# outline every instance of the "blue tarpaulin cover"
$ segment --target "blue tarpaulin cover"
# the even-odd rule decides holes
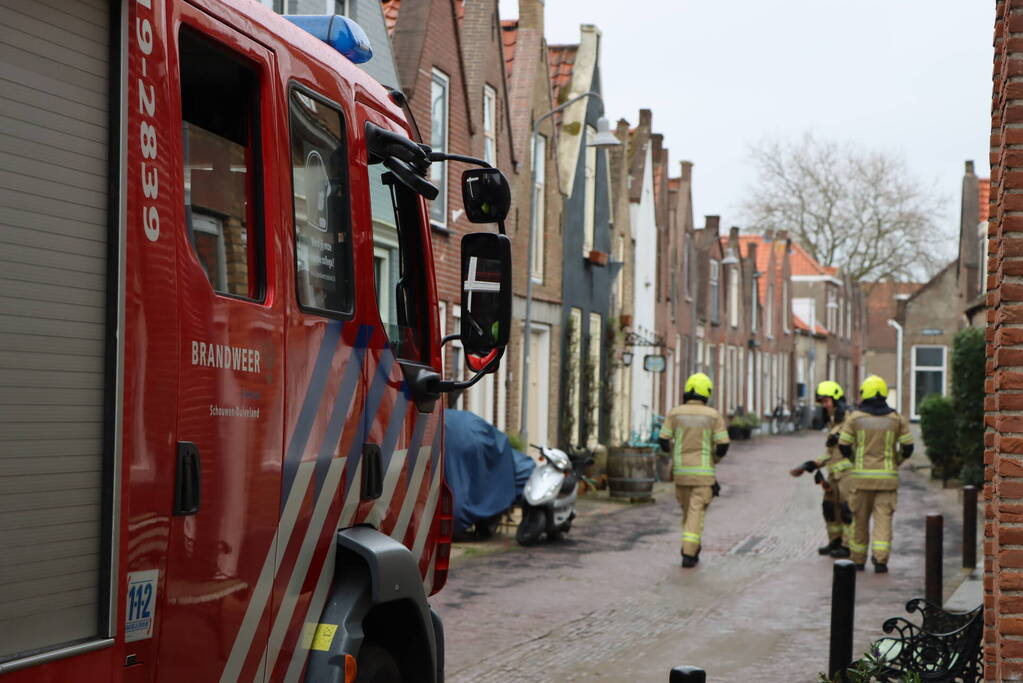
[[[445,479],[453,495],[455,527],[458,531],[464,530],[474,523],[501,513],[512,505],[532,470],[532,458],[513,450],[506,435],[480,417],[468,411],[445,410]]]

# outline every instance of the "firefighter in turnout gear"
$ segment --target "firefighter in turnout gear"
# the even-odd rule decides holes
[[[706,405],[714,388],[711,381],[703,372],[690,375],[685,384],[684,404],[675,407],[666,415],[659,437],[661,449],[672,454],[676,496],[682,510],[682,567],[692,567],[698,562],[706,510],[718,489],[714,465],[728,452],[729,440],[726,424],[718,411]]]
[[[857,409],[848,416],[840,431],[839,444],[840,451],[854,464],[849,474],[853,487],[852,507],[854,518],[853,538],[850,543],[851,558],[859,570],[864,569],[868,539],[872,536],[872,561],[878,574],[887,572],[892,538],[892,519],[896,506],[899,482],[898,467],[911,456],[914,447],[908,421],[886,404],[887,386],[883,379],[877,376],[869,376],[862,384],[860,390],[861,401]],[[871,534],[870,521],[873,517],[874,526]]]
[[[789,472],[795,478],[806,472],[814,472],[814,481],[822,486],[824,493],[822,510],[827,530],[828,543],[818,549],[818,554],[841,558],[850,557],[849,545],[851,541],[853,516],[850,499],[851,495],[852,481],[848,474],[854,464],[839,451],[839,435],[847,413],[847,408],[842,387],[836,382],[826,379],[817,386],[816,401],[822,405],[827,419],[828,435],[825,442],[825,452],[815,460],[809,460]],[[820,471],[821,467],[827,467],[828,473],[826,479]]]

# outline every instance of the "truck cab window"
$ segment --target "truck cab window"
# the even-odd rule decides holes
[[[263,290],[261,247],[261,208],[259,158],[259,86],[256,71],[224,49],[182,28],[179,42],[180,50],[183,156],[186,225],[194,251],[213,289],[218,293],[251,299],[261,299]]]
[[[329,314],[347,316],[353,312],[351,236],[345,173],[346,164],[345,133],[341,113],[338,109],[308,92],[293,87],[290,94],[291,146],[297,289],[298,301],[305,308]]]
[[[425,363],[429,362],[427,303],[423,234],[419,200],[415,194],[396,181],[380,164],[369,166],[374,237],[374,258],[378,309],[391,346],[398,358]]]

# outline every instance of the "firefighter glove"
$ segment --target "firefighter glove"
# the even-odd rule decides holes
[[[838,433],[831,433],[826,440],[826,446],[829,448],[833,447],[838,444],[839,438]]]
[[[716,497],[720,495],[720,485],[715,481],[711,488],[712,490],[712,497]]]
[[[660,438],[659,441],[660,450],[663,452],[670,452],[671,448],[671,443],[669,439]]]
[[[814,473],[814,481],[816,484],[820,484],[824,483],[825,479],[823,475],[819,470]]]
[[[807,472],[813,472],[819,468],[816,462],[812,460],[805,461],[802,466],[802,469]]]

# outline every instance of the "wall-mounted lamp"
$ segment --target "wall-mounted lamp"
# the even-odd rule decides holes
[[[736,256],[734,248],[728,247],[726,250],[725,255],[721,262],[722,265],[734,265],[740,263]]]
[[[627,367],[631,365],[633,358],[633,353],[628,351],[622,352],[622,361],[623,365]]]

